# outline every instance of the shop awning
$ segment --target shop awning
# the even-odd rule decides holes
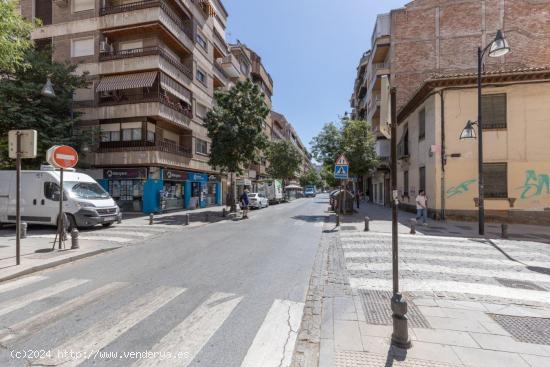
[[[158,74],[157,70],[152,72],[140,73],[120,75],[109,76],[101,78],[96,88],[96,92],[130,89],[137,88],[152,87]]]
[[[284,188],[287,190],[291,189],[298,190],[302,190],[302,187],[297,185],[289,185]]]
[[[190,91],[165,74],[161,73],[160,81],[162,88],[175,96],[180,99],[191,105],[191,91]]]

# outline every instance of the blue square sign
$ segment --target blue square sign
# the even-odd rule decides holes
[[[349,177],[349,166],[347,165],[335,165],[334,177],[337,179],[348,179]]]

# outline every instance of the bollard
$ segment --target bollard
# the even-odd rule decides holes
[[[154,221],[154,215],[155,214],[151,213],[149,215],[149,225],[153,225]]]
[[[504,223],[502,224],[501,225],[501,238],[507,239],[508,237],[508,225]]]
[[[117,224],[121,224],[122,222],[122,215],[119,215],[117,218]]]
[[[369,221],[370,223],[370,218],[366,216],[364,219],[365,224],[364,229],[364,231],[368,232],[370,230]]]
[[[416,219],[412,218],[411,220],[410,218],[410,234],[416,234],[416,226],[417,222]]]
[[[27,232],[27,223],[25,222],[21,222],[20,233],[20,237],[21,239],[26,238]]]
[[[222,217],[226,217],[227,214],[225,206],[222,210]]]
[[[70,232],[71,236],[71,249],[79,249],[79,231],[75,228]]]
[[[340,216],[341,215],[337,214],[336,219],[336,226],[340,226]]]
[[[190,216],[189,214],[185,214],[184,219],[184,225],[189,225],[190,220]]]

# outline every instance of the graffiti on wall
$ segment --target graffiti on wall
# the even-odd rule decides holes
[[[537,174],[535,170],[527,170],[525,180],[523,186],[516,188],[519,190],[521,190],[520,199],[529,199],[537,197],[541,195],[550,195],[550,179],[548,174]]]
[[[477,179],[470,179],[465,181],[464,181],[457,185],[448,189],[447,192],[447,197],[450,198],[454,196],[464,194],[464,193],[469,191],[470,186],[476,182],[477,182]]]

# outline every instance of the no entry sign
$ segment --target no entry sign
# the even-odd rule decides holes
[[[77,164],[78,160],[78,154],[75,149],[71,147],[66,145],[60,146],[54,146],[48,149],[46,156],[47,162],[55,167],[60,168],[72,168]]]

